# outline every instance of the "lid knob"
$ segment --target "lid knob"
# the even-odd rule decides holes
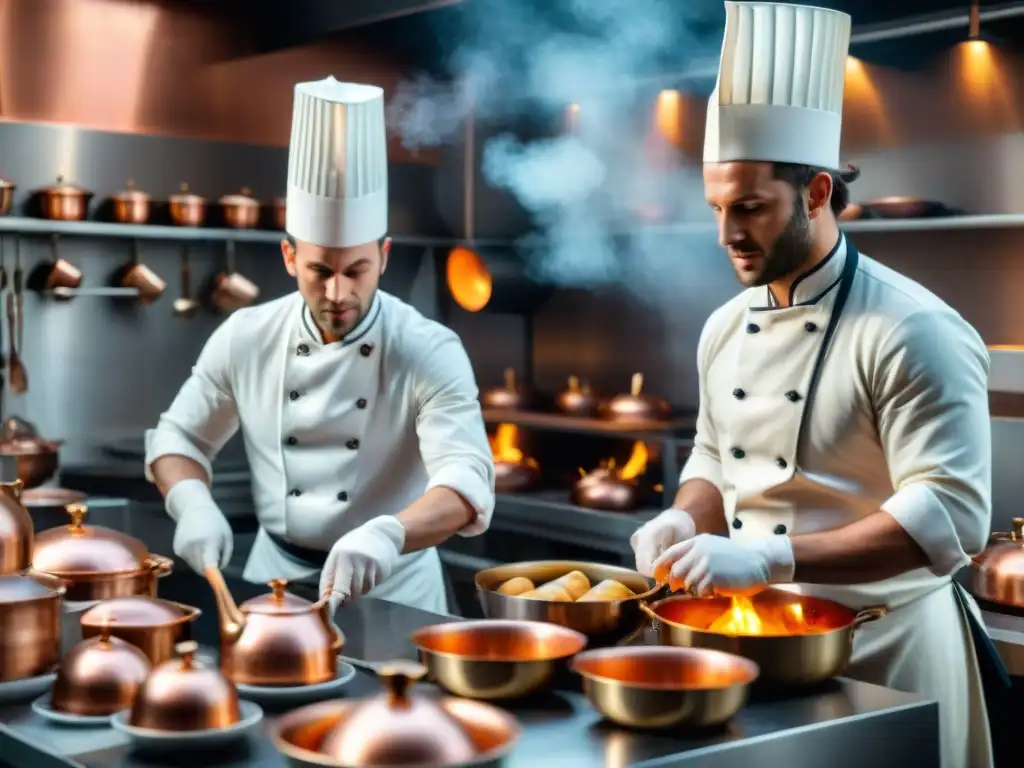
[[[99,646],[106,648],[112,647],[110,630],[111,624],[117,620],[108,614],[103,617],[100,629],[100,637]]]
[[[175,645],[175,651],[181,656],[181,670],[190,670],[194,668],[194,656],[198,649],[198,643],[190,640],[179,643]]]
[[[71,518],[71,525],[72,533],[79,533],[81,532],[84,519],[87,514],[87,505],[80,503],[71,503],[66,506],[66,511]]]
[[[1018,541],[1024,539],[1024,518],[1018,518],[1013,518],[1012,523],[1011,536],[1013,540]]]
[[[408,702],[407,693],[412,684],[423,678],[428,670],[421,664],[414,662],[402,660],[396,660],[382,666],[378,672],[378,676],[388,691],[389,701],[392,705],[402,705]]]
[[[274,579],[268,582],[268,586],[271,588],[273,600],[278,603],[284,602],[285,596],[285,591],[288,581],[284,579]]]

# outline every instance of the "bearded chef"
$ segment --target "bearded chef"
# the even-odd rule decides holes
[[[709,103],[703,169],[706,199],[717,218],[719,237],[745,290],[710,315],[698,343],[699,409],[696,437],[673,507],[640,528],[631,539],[638,571],[696,595],[749,595],[775,584],[858,608],[884,604],[888,615],[858,629],[848,676],[939,701],[942,768],[982,768],[991,765],[989,732],[979,670],[980,654],[992,652],[973,601],[950,579],[986,543],[990,522],[991,447],[987,391],[988,355],[980,336],[961,316],[923,287],[860,253],[838,230],[837,217],[848,201],[844,175],[838,172],[843,85],[851,18],[828,9],[765,3],[729,2],[718,82]]]
[[[320,578],[320,588],[343,602],[366,594],[445,614],[447,603],[439,557],[434,547],[455,533],[470,536],[486,531],[494,504],[493,464],[470,363],[457,335],[377,287],[389,256],[386,141],[382,89],[328,79],[296,85],[288,170],[286,239],[281,245],[285,268],[297,281],[298,291],[262,305],[237,311],[214,332],[173,403],[146,437],[147,474],[164,495],[168,514],[177,522],[173,551],[197,571],[228,564],[234,546],[231,527],[210,493],[211,462],[228,439],[240,428],[251,470],[255,512],[261,526],[243,575],[247,581]]]

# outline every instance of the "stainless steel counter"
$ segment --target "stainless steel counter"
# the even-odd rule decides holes
[[[632,732],[603,722],[578,691],[564,689],[508,707],[523,723],[523,734],[509,760],[509,768],[589,766],[663,768],[674,766],[719,767],[749,765],[819,768],[825,758],[831,767],[938,766],[937,705],[910,695],[840,678],[822,689],[785,699],[753,698],[728,727],[710,732],[653,734]],[[108,728],[75,729],[55,726],[33,714],[27,705],[0,708],[0,762],[43,768],[62,766],[106,768],[149,765],[143,757],[132,753],[122,736]],[[338,612],[337,619],[347,638],[344,654],[365,667],[393,658],[416,658],[408,637],[416,627],[454,619],[379,600],[365,600]],[[196,640],[207,646],[216,642],[215,608],[208,585],[192,573],[179,573],[161,581],[162,595],[194,604],[205,612],[196,629]],[[204,766],[282,766],[286,764],[263,735],[228,752],[201,755]],[[380,690],[371,673],[363,670],[345,693],[359,697]],[[238,601],[262,593],[266,588],[228,579]],[[424,692],[436,692],[433,686],[423,685]]]

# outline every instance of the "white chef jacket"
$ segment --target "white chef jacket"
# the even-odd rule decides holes
[[[487,530],[494,505],[494,471],[471,365],[457,334],[379,289],[365,318],[343,340],[325,345],[299,293],[235,312],[211,335],[189,377],[155,429],[146,432],[146,470],[160,456],[176,454],[194,459],[212,476],[211,461],[240,426],[250,467],[255,511],[261,527],[243,575],[247,581],[263,582],[276,578],[297,579],[315,576],[318,570],[282,551],[267,535],[268,531],[300,547],[325,551],[346,533],[378,515],[398,513],[432,487],[448,487],[459,493],[475,509],[476,519],[459,533],[474,536]],[[403,555],[390,578],[369,594],[441,613],[448,611],[439,557],[432,548]]]
[[[952,592],[951,576],[986,546],[991,520],[991,445],[987,385],[989,355],[978,333],[950,307],[917,283],[862,255],[809,408],[807,394],[818,353],[834,307],[848,248],[842,236],[830,256],[792,284],[791,307],[779,307],[767,287],[749,288],[714,312],[705,325],[698,346],[700,403],[695,444],[680,479],[703,478],[721,491],[731,536],[740,541],[780,534],[798,534],[833,530],[883,509],[894,517],[926,552],[930,565],[883,581],[850,586],[799,584],[796,589],[853,607],[888,605],[889,615],[857,629],[849,676],[927,696],[940,702],[943,768],[973,768],[991,765],[987,720],[969,628]]]

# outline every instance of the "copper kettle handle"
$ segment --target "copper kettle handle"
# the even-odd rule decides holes
[[[328,589],[324,595],[315,603],[313,607],[320,615],[324,625],[331,637],[331,642],[330,649],[336,654],[340,652],[344,647],[345,641],[344,635],[333,619],[331,604],[332,589]]]

